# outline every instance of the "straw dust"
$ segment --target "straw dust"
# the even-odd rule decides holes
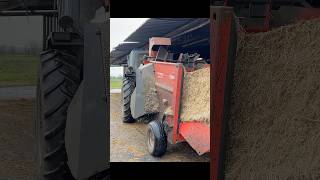
[[[145,77],[144,90],[145,95],[144,104],[144,108],[146,113],[149,114],[155,113],[159,112],[160,104],[156,90],[155,84],[155,80],[153,76],[149,77]]]
[[[210,125],[210,72],[210,68],[204,68],[191,72],[185,72],[183,84],[183,89],[181,114],[180,117],[182,121],[203,121]]]
[[[275,29],[265,33],[242,35],[238,38],[238,46],[234,77],[234,84],[232,96],[231,117],[229,124],[228,143],[226,151],[225,180],[244,179],[248,180],[255,179],[320,179],[320,19],[299,23]]]

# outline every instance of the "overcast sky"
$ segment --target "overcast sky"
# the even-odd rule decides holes
[[[110,70],[110,76],[118,77],[119,76],[123,76],[123,67],[111,67]]]
[[[40,45],[42,46],[42,17],[38,16],[13,16],[9,17],[0,17],[0,45],[4,45],[17,47],[21,48],[25,46],[27,44],[31,42],[35,42]]]
[[[122,42],[132,33],[148,19],[149,18],[110,18],[110,51],[120,43]]]

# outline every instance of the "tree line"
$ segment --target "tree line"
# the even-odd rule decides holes
[[[4,44],[0,45],[0,54],[21,54],[34,55],[38,55],[41,51],[42,49],[38,43],[34,42],[30,42],[21,47],[10,45],[8,45]]]

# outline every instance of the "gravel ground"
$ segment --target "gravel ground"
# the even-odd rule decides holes
[[[127,124],[123,123],[121,118],[122,114],[121,105],[121,94],[111,94],[110,96],[111,100],[110,105],[110,132],[111,152],[111,156],[110,158],[111,162],[209,162],[209,154],[207,154],[200,156],[186,143],[181,143],[174,145],[168,144],[167,152],[164,156],[160,158],[156,158],[150,155],[147,151],[146,144],[145,145],[146,137],[146,129],[147,125],[143,123],[139,123]]]
[[[0,180],[34,180],[35,178],[36,166],[34,161],[33,144],[34,146],[33,129],[33,123],[32,119],[34,110],[34,100],[30,99],[17,99],[13,100],[1,100],[0,103],[0,170]]]

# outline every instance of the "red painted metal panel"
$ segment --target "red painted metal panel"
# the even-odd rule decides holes
[[[173,127],[172,134],[167,136],[172,137],[171,143],[175,144],[185,140],[200,154],[207,153],[210,149],[210,127],[200,122],[186,122],[180,123],[179,116],[180,112],[180,108],[181,94],[183,82],[183,65],[180,63],[174,63],[153,61],[151,62],[154,63],[155,76],[157,92],[161,100],[166,99],[168,103],[172,108],[173,113],[173,117],[168,117],[166,120],[170,127]]]
[[[168,104],[171,105],[172,109],[174,113],[173,118],[173,131],[172,140],[173,144],[183,140],[183,137],[178,133],[179,123],[180,100],[181,96],[181,92],[183,76],[183,71],[182,64],[178,63],[174,63],[162,62],[153,61],[154,65],[155,73],[156,86],[158,94],[160,98],[160,100],[164,99],[168,99]]]
[[[318,18],[320,17],[320,9],[316,8],[301,8],[297,13],[297,18],[295,19],[300,20],[308,20]]]
[[[232,28],[233,14],[233,9],[230,7],[212,7],[211,18],[211,51],[210,49],[211,57],[211,81],[210,79],[211,87],[211,128],[211,143],[210,147],[211,151],[211,179],[214,180],[223,179],[223,150],[224,130],[226,122],[225,121],[225,113],[228,109],[225,109],[226,97],[226,91],[228,64],[230,41],[230,37]]]
[[[169,38],[157,37],[153,37],[149,39],[149,56],[152,57],[156,57],[157,51],[153,51],[152,48],[153,46],[158,45],[166,46],[171,45],[171,39]]]
[[[210,148],[210,127],[207,125],[201,122],[194,121],[192,122],[182,122],[180,125],[180,127],[179,132],[190,145],[199,155],[209,152]]]

